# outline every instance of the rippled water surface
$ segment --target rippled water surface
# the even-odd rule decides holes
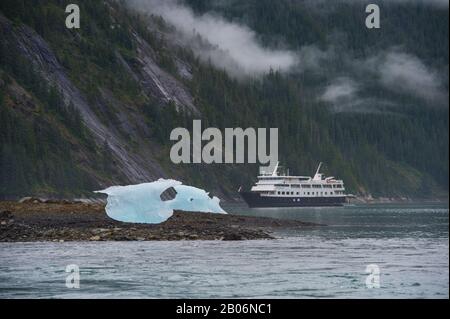
[[[227,208],[228,212],[235,213],[305,220],[329,225],[315,229],[287,230],[274,234],[280,239],[269,241],[221,242],[217,241],[61,243],[0,243],[0,297],[7,298],[194,298],[228,297],[293,298],[449,298],[448,205],[377,205],[319,209],[249,209],[236,206]],[[70,289],[66,287],[66,267],[71,263],[80,267],[80,289]],[[370,264],[376,264],[380,270],[380,288],[369,289],[366,285],[366,267]]]

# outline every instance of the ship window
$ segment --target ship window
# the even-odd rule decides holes
[[[295,193],[298,195],[299,195],[299,192]]]
[[[285,192],[282,192],[282,195],[285,195]]]
[[[301,186],[303,187],[301,188],[311,188],[311,185],[307,184],[305,184]]]

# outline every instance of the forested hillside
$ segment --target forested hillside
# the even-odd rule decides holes
[[[169,177],[212,190],[220,196],[235,197],[237,187],[251,185],[257,172],[258,165],[173,165],[169,158],[171,129],[179,126],[190,127],[193,118],[202,119],[204,126],[227,127],[279,127],[280,160],[296,174],[312,174],[318,162],[324,162],[325,173],[342,178],[351,192],[363,195],[424,198],[448,196],[448,8],[411,1],[390,3],[381,0],[382,26],[378,31],[364,28],[365,6],[359,1],[188,0],[176,4],[193,10],[193,16],[205,19],[211,16],[251,30],[261,47],[282,50],[295,57],[295,63],[288,69],[271,69],[257,74],[240,74],[238,68],[217,64],[214,59],[202,53],[215,51],[213,34],[208,44],[200,30],[195,31],[198,42],[184,40],[170,22],[171,15],[141,6],[144,1],[78,1],[81,11],[81,28],[70,30],[65,27],[65,6],[71,1],[53,0],[3,0],[0,4],[0,198],[34,194],[56,196],[79,196],[103,186],[148,181],[161,177]]]

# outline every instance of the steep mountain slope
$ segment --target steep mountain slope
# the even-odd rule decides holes
[[[202,118],[204,125],[220,127],[280,127],[280,158],[297,173],[305,174],[313,170],[318,161],[325,161],[327,172],[343,177],[352,192],[382,196],[436,197],[448,195],[448,105],[400,90],[392,91],[374,77],[365,78],[357,64],[371,71],[372,61],[387,63],[401,54],[390,48],[400,38],[409,39],[402,30],[364,39],[364,30],[350,36],[359,6],[347,3],[325,14],[323,10],[305,3],[250,1],[241,4],[231,1],[187,1],[200,16],[213,10],[233,21],[248,25],[259,32],[261,42],[268,46],[274,46],[280,36],[305,62],[311,54],[323,57],[319,64],[299,64],[301,70],[283,74],[275,70],[261,76],[238,79],[204,59],[198,58],[196,49],[179,38],[176,31],[160,17],[144,15],[142,10],[132,11],[119,1],[79,1],[82,14],[82,29],[70,31],[64,27],[65,2],[53,0],[41,1],[29,11],[32,0],[6,1],[1,2],[0,27],[0,102],[1,120],[0,197],[34,194],[69,196],[88,195],[93,189],[113,184],[136,183],[167,176],[210,189],[219,196],[236,197],[235,189],[242,185],[249,185],[257,171],[256,165],[173,165],[169,158],[169,131],[178,126],[191,127],[193,118]],[[422,30],[426,35],[406,45],[407,59],[413,54],[435,68],[448,68],[448,37],[435,33],[448,23],[448,16],[433,28],[428,26]],[[359,83],[357,93],[348,100],[329,101],[316,98],[326,90],[355,83]],[[423,11],[408,10],[421,21],[432,21],[437,14],[442,20],[441,9],[428,9]],[[326,35],[345,33],[349,41],[339,47],[335,39]],[[396,8],[388,20],[390,24],[412,18],[396,14]],[[443,87],[429,86],[448,96],[448,74]],[[442,44],[434,48],[426,47],[430,37]],[[392,55],[373,54],[375,46],[378,51],[386,50]],[[344,23],[342,15],[347,15],[348,23]]]

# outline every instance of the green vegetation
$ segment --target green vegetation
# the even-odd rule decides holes
[[[43,109],[19,110],[7,106],[6,91],[8,82],[13,81],[3,72],[3,84],[0,88],[0,140],[0,194],[4,197],[17,196],[17,194],[49,194],[63,196],[73,194],[74,192],[83,193],[97,185],[96,181],[76,165],[70,140],[73,139],[90,146],[89,136],[81,121],[79,113],[71,106],[65,108],[61,107],[61,99],[56,89],[45,87],[32,70],[28,70],[28,78],[16,77],[37,96],[42,100]],[[21,88],[17,84],[15,88]],[[1,52],[0,57],[4,58]]]
[[[96,103],[105,88],[117,101],[135,107],[144,117],[150,133],[140,136],[159,146],[160,152],[154,156],[166,170],[198,186],[211,187],[232,195],[239,185],[249,186],[258,168],[250,165],[202,166],[202,175],[196,165],[181,167],[168,163],[169,132],[176,126],[189,127],[192,123],[189,115],[176,111],[175,103],[159,101],[142,93],[141,85],[125,69],[118,56],[132,66],[137,56],[133,31],[147,41],[154,51],[154,58],[162,68],[184,82],[194,97],[194,103],[202,113],[202,121],[205,126],[228,127],[279,127],[281,161],[298,174],[311,174],[320,160],[325,162],[326,173],[343,178],[350,191],[356,193],[370,193],[376,196],[400,196],[429,197],[448,193],[448,107],[435,107],[410,96],[399,95],[393,96],[403,107],[376,113],[334,112],[313,97],[325,75],[284,75],[273,71],[261,78],[238,82],[224,71],[200,62],[189,49],[172,46],[154,32],[154,27],[168,32],[168,26],[159,18],[152,17],[152,28],[147,27],[145,18],[124,10],[120,2],[78,1],[83,13],[82,27],[79,31],[67,30],[64,26],[66,1],[50,0],[3,0],[0,4],[0,11],[18,27],[26,24],[43,37],[55,53],[70,78],[95,106],[93,110],[105,124],[119,128],[119,120],[114,107],[102,109]],[[0,196],[12,196],[32,193],[77,194],[92,190],[100,182],[116,178],[108,142],[96,146],[77,111],[71,106],[64,106],[59,92],[44,80],[4,38],[0,39],[0,140],[1,144],[0,171]],[[259,34],[265,45],[272,45],[282,38],[292,50],[314,44],[325,50],[337,44],[330,40],[331,35],[345,34],[345,40],[339,47],[355,58],[365,59],[376,50],[385,50],[402,42],[405,49],[436,68],[448,68],[448,12],[431,7],[391,6],[384,21],[386,28],[374,36],[360,26],[362,4],[338,3],[337,9],[325,11],[300,1],[279,0],[222,1],[186,0],[197,12],[216,11],[229,19],[247,24]],[[37,108],[22,110],[10,90],[15,82],[29,94]],[[180,79],[176,59],[186,62],[192,69],[192,80]],[[347,72],[345,63],[322,70],[327,75]],[[375,96],[384,97],[388,92],[374,85]],[[138,147],[135,136],[129,136],[130,147]]]
[[[448,107],[439,107],[410,96],[400,95],[391,97],[402,106],[375,113],[330,112],[316,100],[310,98],[312,92],[318,89],[317,81],[328,82],[332,76],[351,72],[346,64],[337,60],[330,65],[324,64],[322,74],[313,74],[282,76],[275,72],[267,75],[263,80],[247,84],[237,83],[211,68],[200,68],[194,80],[208,118],[219,125],[246,125],[279,127],[282,160],[297,172],[303,174],[312,172],[318,161],[324,161],[328,172],[344,178],[352,192],[368,191],[376,196],[425,196],[424,188],[429,187],[426,196],[442,188],[448,192]],[[230,20],[248,25],[259,34],[266,45],[274,44],[281,38],[293,49],[298,49],[305,45],[315,45],[325,51],[335,49],[355,59],[364,59],[379,51],[388,50],[400,44],[405,51],[413,53],[428,64],[438,68],[448,69],[448,11],[428,5],[418,4],[401,5],[382,2],[383,26],[378,32],[372,32],[361,26],[365,4],[344,2],[323,3],[311,1],[229,0],[222,1],[186,0],[197,13],[216,12]],[[374,86],[372,95],[381,99],[391,94],[381,87]],[[447,71],[446,86],[448,93],[448,75]],[[340,38],[338,44],[333,38]]]

